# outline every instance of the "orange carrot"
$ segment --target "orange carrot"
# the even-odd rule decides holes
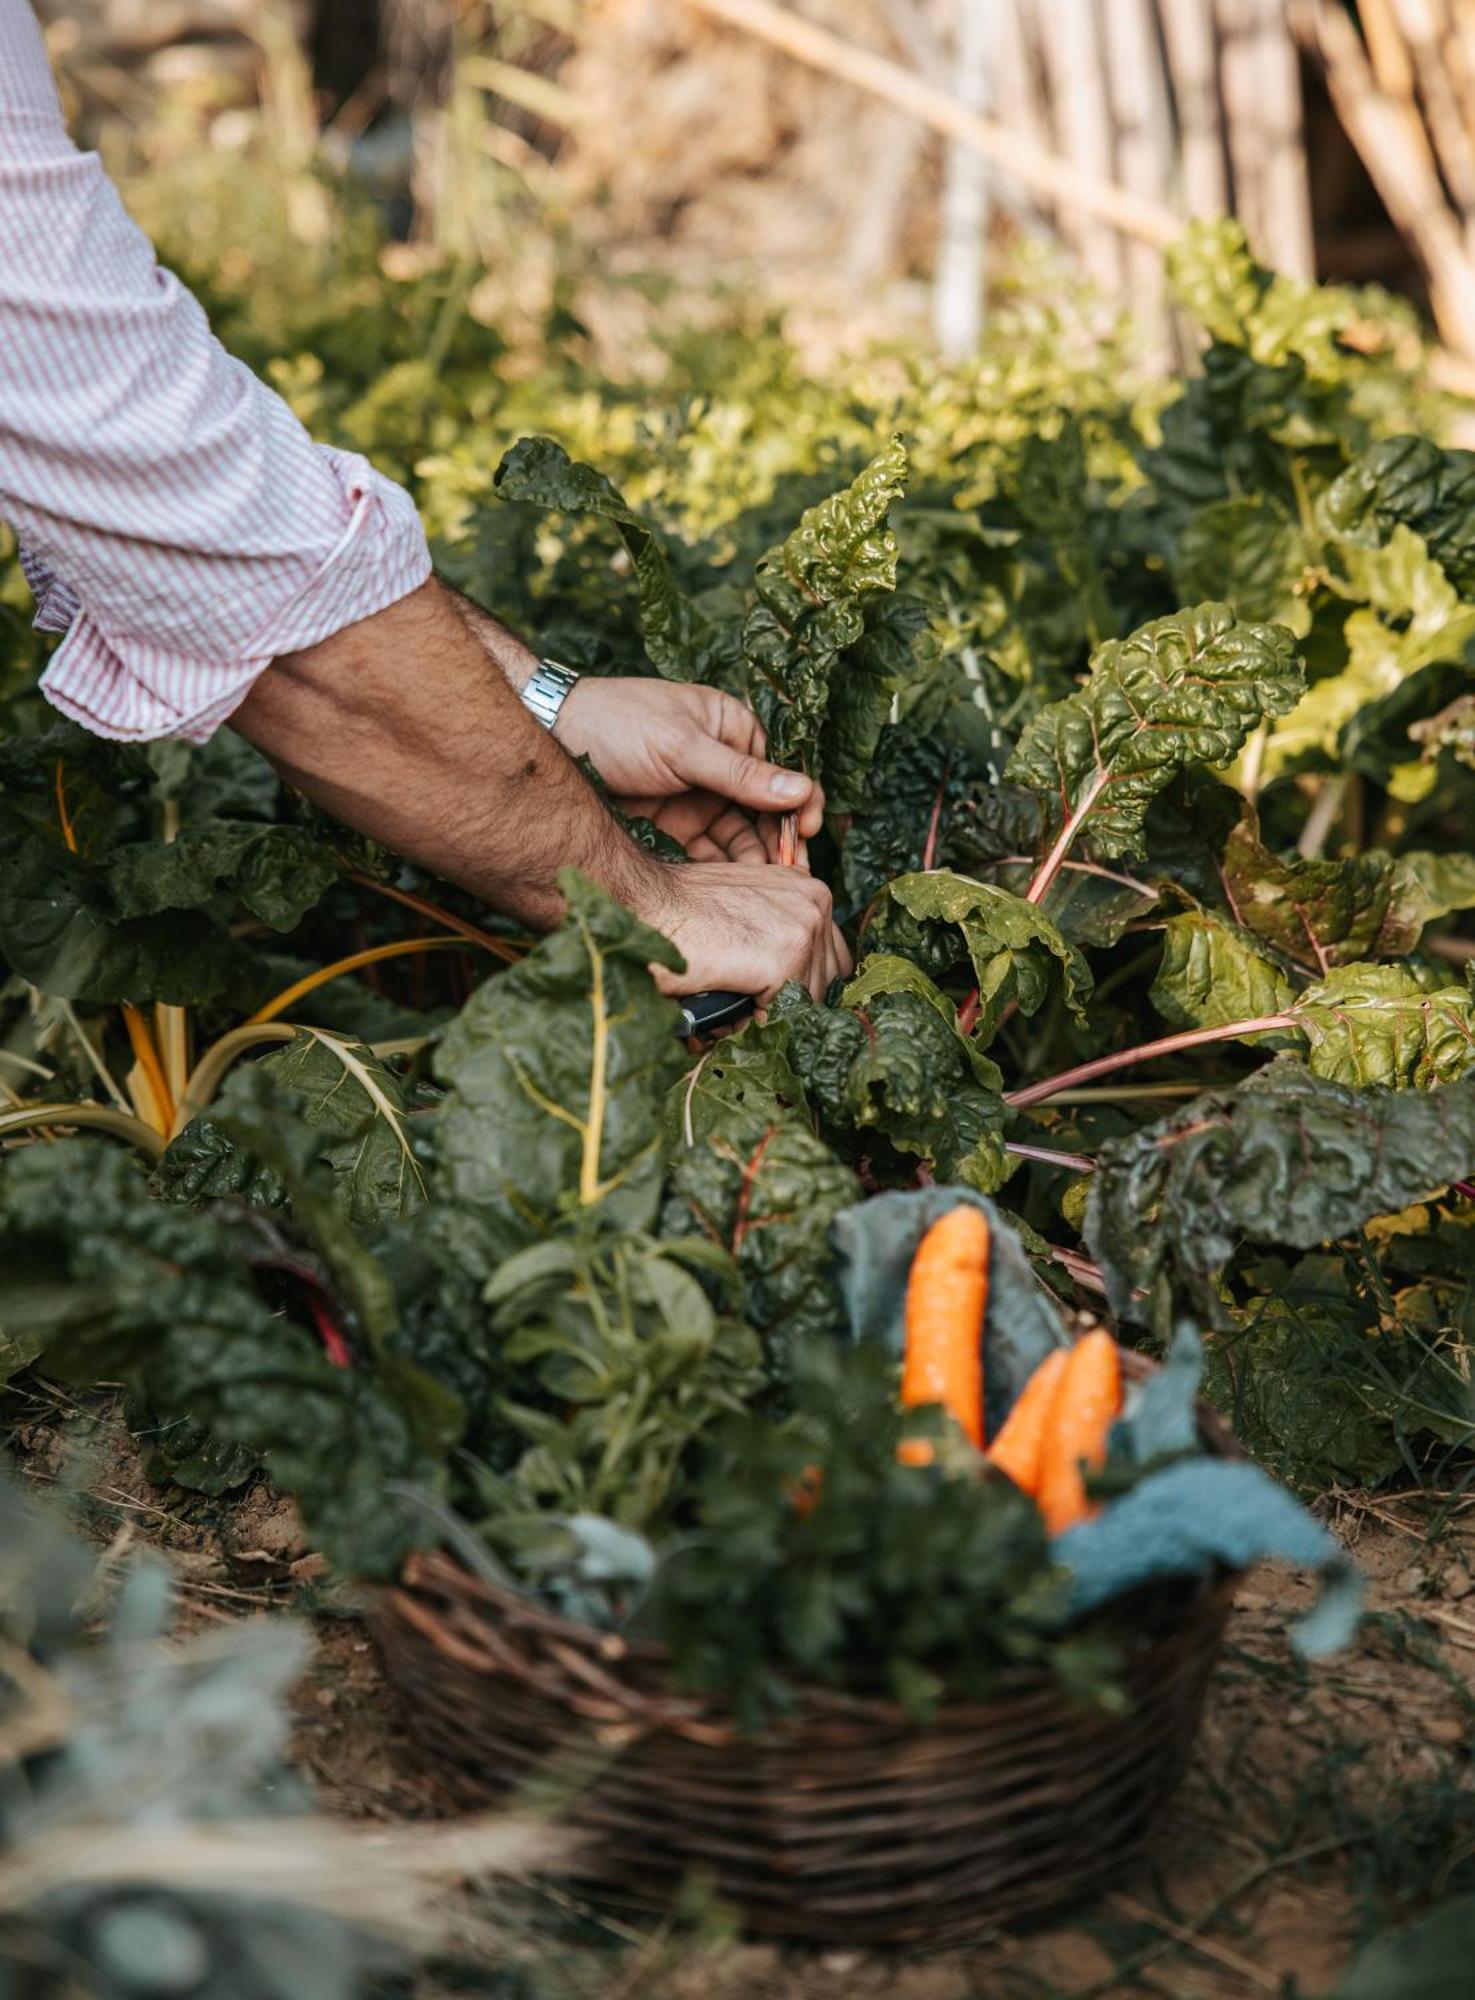
[[[1099,1330],[1087,1335],[1071,1350],[1050,1413],[1050,1420],[1040,1462],[1037,1498],[1049,1532],[1055,1536],[1096,1511],[1086,1499],[1083,1466],[1094,1471],[1104,1463],[1109,1430],[1120,1409],[1122,1397],[1120,1357],[1112,1336]]]
[[[983,1445],[983,1326],[988,1292],[989,1226],[981,1211],[964,1203],[944,1214],[925,1234],[912,1262],[905,1301],[905,1355],[900,1399],[907,1409],[941,1403],[976,1447]],[[933,1448],[927,1439],[904,1439],[899,1455],[906,1464],[930,1463]]]
[[[1057,1348],[1035,1369],[1007,1415],[987,1453],[990,1462],[1004,1472],[1025,1494],[1036,1494],[1044,1446],[1053,1408],[1070,1357],[1070,1349]]]

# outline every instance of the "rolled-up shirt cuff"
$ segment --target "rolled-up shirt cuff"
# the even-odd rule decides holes
[[[318,446],[343,487],[345,522],[341,538],[304,589],[284,605],[272,607],[255,637],[231,657],[152,644],[147,633],[107,631],[61,580],[32,555],[24,559],[37,603],[37,629],[67,632],[41,680],[41,690],[56,709],[94,733],[124,742],[173,738],[204,743],[245,700],[256,680],[279,656],[309,647],[395,603],[425,583],[432,573],[428,544],[409,495],[356,454]]]
[[[33,623],[36,630],[50,634],[64,633],[69,630],[80,609],[76,596],[55,574],[33,550],[22,544],[19,551],[20,564],[37,606]]]

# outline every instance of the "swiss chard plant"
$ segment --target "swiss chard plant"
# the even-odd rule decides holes
[[[1051,1566],[1007,1493],[932,1476],[904,1490],[874,1357],[841,1365],[850,1326],[833,1247],[878,1194],[943,1186],[998,1200],[1052,1313],[1091,1311],[1156,1349],[1185,1314],[1212,1333],[1207,1379],[1259,1455],[1297,1480],[1373,1478],[1468,1447],[1475,1228],[1475,1001],[1472,997],[1475,603],[1470,456],[1442,444],[1401,327],[1370,348],[1373,302],[1272,277],[1228,230],[1194,232],[1172,261],[1180,303],[1206,334],[1201,368],[1140,390],[1108,354],[1083,362],[1006,325],[990,359],[952,374],[858,364],[816,384],[781,347],[757,344],[739,385],[696,348],[671,364],[671,400],[581,377],[450,377],[436,389],[463,411],[453,446],[412,454],[392,396],[324,404],[414,482],[447,574],[581,668],[707,680],[752,701],[776,758],[823,780],[831,814],[809,862],[830,880],[856,965],[825,997],[785,988],[760,1020],[706,1051],[686,1049],[648,971],[673,951],[589,882],[566,880],[567,921],[542,941],[310,812],[243,745],[107,747],[45,713],[33,640],[1,624],[0,861],[0,1374],[117,1382],[180,1439],[174,1474],[203,1483],[268,1475],[297,1495],[312,1535],[345,1568],[384,1575],[454,1507],[485,1562],[585,1611],[613,1576],[632,1616],[644,1603],[700,1682],[727,1660],[743,1699],[762,1704],[787,1674],[826,1678],[892,1634],[883,1680],[915,1701],[1033,1655],[1051,1618]],[[834,1472],[811,1518],[775,1513],[775,1496],[821,1458]],[[949,1591],[993,1608],[990,1649],[947,1621]],[[897,1505],[856,1540],[851,1495],[877,1479]],[[848,1398],[854,1430],[824,1429],[824,1399]]]

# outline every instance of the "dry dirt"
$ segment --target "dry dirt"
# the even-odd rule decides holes
[[[1288,1650],[1285,1631],[1311,1596],[1303,1579],[1265,1570],[1244,1584],[1190,1773],[1144,1856],[1109,1894],[1065,1920],[961,1954],[901,1960],[838,1952],[809,1955],[661,1933],[642,1938],[586,1912],[578,1948],[566,1944],[568,1905],[545,1906],[563,1930],[534,1991],[553,2000],[960,2000],[1242,2000],[1262,1994],[1321,2000],[1363,1935],[1415,1911],[1453,1864],[1467,1865],[1475,1833],[1470,1754],[1475,1735],[1475,1497],[1449,1505],[1413,1492],[1386,1497],[1333,1496],[1329,1516],[1368,1574],[1370,1615],[1355,1646],[1329,1663],[1303,1668]],[[186,1624],[226,1621],[288,1606],[313,1619],[317,1653],[297,1695],[293,1756],[328,1810],[362,1820],[438,1817],[445,1803],[420,1769],[364,1628],[326,1593],[287,1508],[265,1493],[238,1504],[189,1500],[148,1483],[133,1452],[113,1446],[106,1474],[90,1482],[99,1520],[117,1548],[144,1541],[170,1556]],[[448,1972],[420,1983],[416,2000],[447,2000],[490,1990],[471,1973]],[[33,1434],[32,1472],[43,1483],[56,1474],[51,1424]],[[541,1936],[537,1911],[518,1917],[517,1938]]]

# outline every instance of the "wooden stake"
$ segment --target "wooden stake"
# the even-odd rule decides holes
[[[1182,224],[1172,211],[1056,157],[994,119],[970,112],[944,91],[930,85],[900,65],[849,42],[767,0],[688,0],[688,4],[709,17],[751,34],[816,69],[841,79],[905,110],[945,136],[974,147],[1002,171],[1068,209],[1095,216],[1131,238],[1165,247],[1179,235]]]
[[[1314,278],[1314,248],[1295,44],[1287,27],[1283,0],[1214,0],[1221,33],[1225,108],[1234,183],[1234,206],[1258,255],[1268,264],[1302,278]]]

